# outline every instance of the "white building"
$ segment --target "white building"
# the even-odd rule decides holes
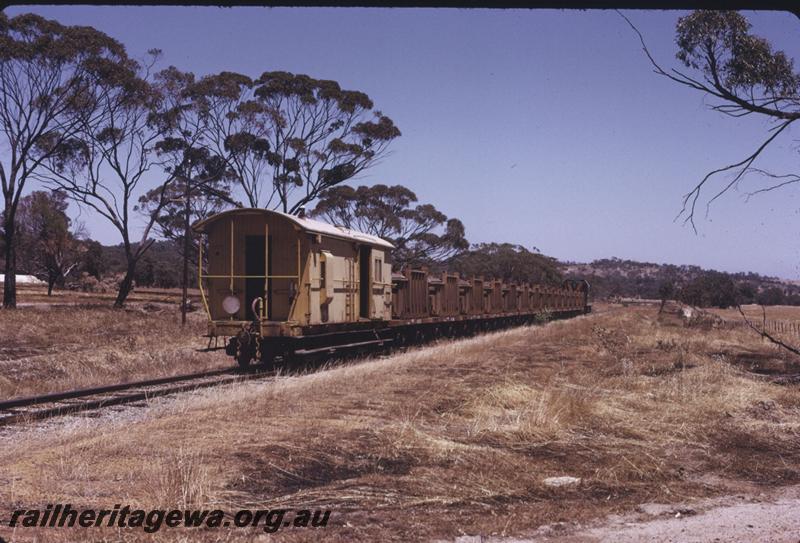
[[[46,282],[39,279],[32,275],[16,275],[16,284],[42,285],[46,285]],[[4,283],[4,274],[0,274],[0,284]]]

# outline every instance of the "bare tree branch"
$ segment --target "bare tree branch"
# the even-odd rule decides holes
[[[766,41],[748,34],[749,23],[736,12],[711,12],[697,11],[679,20],[677,28],[679,49],[678,56],[688,68],[703,69],[705,82],[701,81],[675,69],[667,71],[658,64],[650,52],[640,31],[624,14],[616,11],[635,33],[645,54],[656,73],[684,86],[697,90],[719,99],[721,103],[710,105],[711,110],[736,118],[756,113],[780,122],[769,130],[770,134],[753,152],[741,160],[707,173],[682,199],[682,207],[674,220],[684,217],[683,224],[689,223],[696,234],[695,210],[703,188],[715,175],[731,171],[735,173],[732,179],[713,195],[706,205],[706,217],[712,203],[732,188],[750,171],[764,171],[751,167],[755,161],[770,144],[794,122],[800,119],[800,98],[797,93],[800,86],[800,76],[792,72],[792,65],[782,52],[773,52]],[[758,193],[767,192],[795,182],[795,177],[786,176],[784,182],[750,193],[748,197]]]
[[[757,168],[750,168],[748,173],[758,173],[763,176],[775,179],[784,179],[786,180],[773,185],[748,193],[746,200],[757,194],[767,192],[781,188],[794,183],[800,182],[800,175],[794,174],[777,175]]]
[[[741,305],[737,304],[737,308],[747,326],[756,332],[762,337],[767,339],[772,343],[796,355],[800,355],[800,349],[794,347],[773,336],[766,331],[766,314],[764,306],[761,305],[763,317],[761,329],[750,321],[742,309]]]

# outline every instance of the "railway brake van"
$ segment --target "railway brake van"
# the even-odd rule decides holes
[[[245,366],[252,359],[270,361],[299,350],[301,355],[341,340],[350,343],[372,342],[377,338],[368,332],[391,319],[391,243],[374,236],[303,217],[261,209],[235,209],[217,214],[195,224],[193,230],[206,238],[206,256],[200,255],[199,284],[204,306],[209,318],[209,336],[231,337],[227,351]]]
[[[591,311],[588,303],[589,287],[585,281],[566,281],[562,287],[508,284],[478,277],[467,279],[451,273],[429,274],[427,270],[406,270],[392,274],[391,243],[372,235],[299,216],[254,207],[225,211],[193,224],[193,230],[201,236],[198,275],[202,301],[209,320],[208,338],[227,337],[226,351],[245,367],[253,360],[269,364],[350,352],[367,352],[383,346],[418,343],[439,337],[451,337],[531,322],[544,310],[556,318],[570,317]]]

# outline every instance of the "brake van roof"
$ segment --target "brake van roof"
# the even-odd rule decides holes
[[[277,211],[255,208],[235,208],[211,216],[195,223],[191,228],[196,232],[206,232],[208,226],[225,217],[241,215],[251,215],[278,216],[291,222],[305,232],[316,234],[388,248],[394,248],[393,244],[379,237],[369,234],[304,217],[304,218]]]

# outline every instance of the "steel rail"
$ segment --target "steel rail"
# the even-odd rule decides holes
[[[0,402],[0,410],[4,410],[17,407],[22,407],[92,395],[118,391],[133,388],[166,384],[187,380],[203,378],[232,372],[232,368],[224,369],[158,378],[154,379],[79,389],[67,391],[13,399]]]
[[[156,379],[81,389],[16,399],[0,402],[0,425],[32,420],[39,420],[60,415],[90,410],[140,401],[155,397],[253,379],[274,376],[276,372],[268,371],[243,371],[237,367],[161,378]],[[45,404],[56,404],[51,407],[35,410],[16,412],[11,410]],[[127,390],[137,390],[128,394],[91,398]],[[88,399],[82,402],[59,404],[60,401]],[[191,382],[214,377],[222,378],[196,382]]]

